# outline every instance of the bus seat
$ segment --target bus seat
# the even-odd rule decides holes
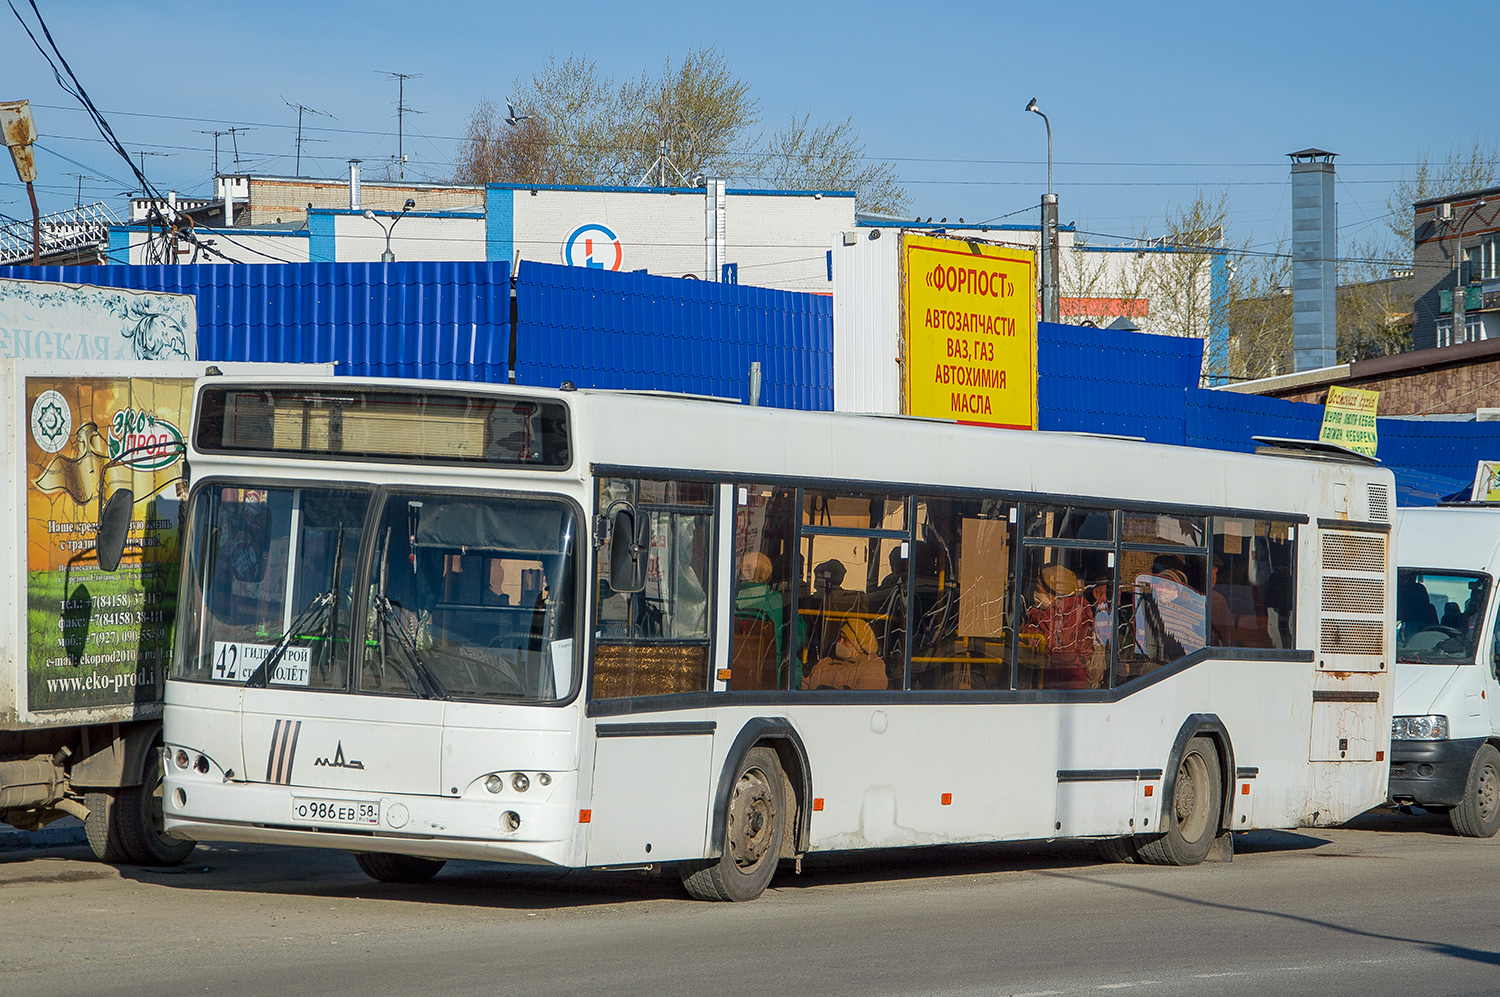
[[[777,663],[775,623],[764,616],[736,614],[732,642],[731,673],[731,689],[737,690],[773,689],[777,687]]]

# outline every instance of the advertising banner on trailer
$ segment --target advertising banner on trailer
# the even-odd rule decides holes
[[[158,700],[162,671],[170,654],[178,572],[184,432],[190,412],[192,381],[182,378],[84,378],[26,377],[26,553],[29,705],[32,711],[109,707]],[[101,503],[124,488],[134,493],[126,551],[116,572],[102,572],[94,553],[96,524]]]

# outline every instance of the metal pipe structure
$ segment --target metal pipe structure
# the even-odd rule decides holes
[[[1487,204],[1486,199],[1480,198],[1461,219],[1457,228],[1457,246],[1454,257],[1455,280],[1452,309],[1453,321],[1452,344],[1467,342],[1466,311],[1466,286],[1463,280],[1463,230],[1468,221],[1476,212]]]

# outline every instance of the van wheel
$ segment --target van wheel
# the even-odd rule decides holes
[[[1189,739],[1179,763],[1172,797],[1165,813],[1164,832],[1145,840],[1139,839],[1137,849],[1141,860],[1150,864],[1183,866],[1197,864],[1208,855],[1219,831],[1219,817],[1222,806],[1222,780],[1217,750],[1211,739],[1200,736]]]
[[[695,899],[713,901],[749,901],[761,895],[774,876],[781,855],[785,815],[784,779],[777,755],[768,747],[756,747],[747,753],[737,769],[729,798],[720,858],[694,863],[685,863],[680,869],[686,891]]]
[[[432,879],[445,865],[446,861],[392,853],[355,853],[356,862],[366,874],[377,881],[391,883],[421,883]]]
[[[1500,753],[1493,745],[1485,744],[1478,751],[1471,765],[1462,802],[1450,810],[1448,815],[1452,826],[1458,834],[1471,837],[1493,837],[1500,828]]]
[[[98,860],[111,864],[121,864],[130,862],[131,858],[123,842],[118,826],[117,810],[118,806],[117,792],[112,790],[85,793],[84,804],[90,811],[84,822],[86,836],[91,849]]]
[[[163,829],[164,752],[161,745],[152,748],[147,758],[141,785],[122,789],[116,802],[118,826],[123,845],[131,860],[146,866],[170,866],[179,864],[188,858],[196,846],[195,842],[169,836]]]

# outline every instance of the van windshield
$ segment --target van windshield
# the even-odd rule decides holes
[[[1456,664],[1474,662],[1491,582],[1490,577],[1484,574],[1402,568],[1398,572],[1397,619],[1397,661],[1408,663]]]

